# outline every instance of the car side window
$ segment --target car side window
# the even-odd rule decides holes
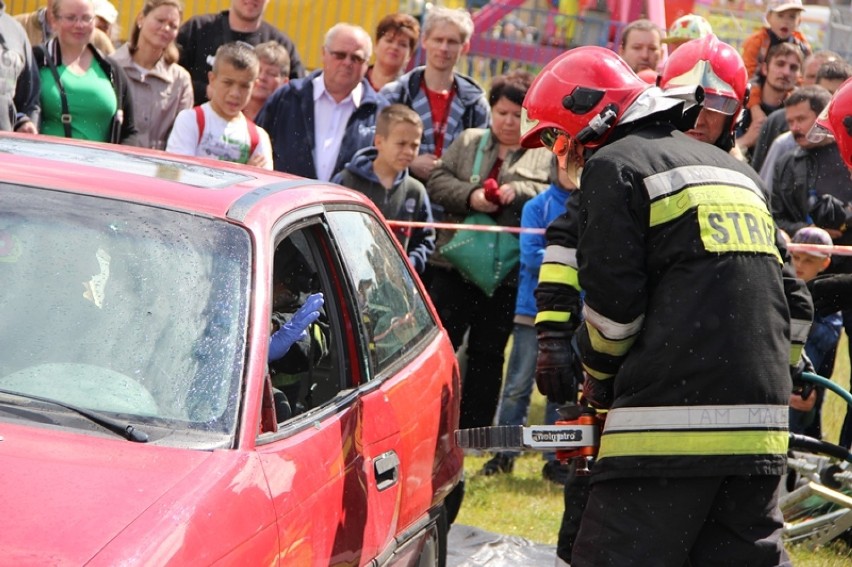
[[[321,310],[320,318],[310,325],[305,332],[289,349],[284,356],[268,363],[277,418],[279,423],[309,411],[331,400],[344,387],[339,359],[338,334],[331,331],[334,319],[330,292],[326,288],[328,279],[322,271],[326,265],[319,259],[317,247],[311,244],[314,240],[309,227],[289,234],[276,245],[273,260],[271,329],[272,334],[288,322],[305,302],[311,294],[323,293],[326,303]]]
[[[408,262],[391,240],[391,236],[378,219],[370,215],[354,211],[332,211],[328,213],[329,223],[336,238],[336,243],[341,249],[345,267],[356,286],[357,307],[365,330],[369,356],[373,376],[380,376],[399,360],[411,353],[420,340],[435,328],[435,323],[425,303],[420,290],[416,283]]]

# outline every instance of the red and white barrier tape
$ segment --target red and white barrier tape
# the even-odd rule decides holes
[[[795,252],[814,253],[821,254],[847,256],[852,256],[852,246],[834,245],[833,246],[802,243],[791,243],[786,244],[790,252]]]
[[[386,223],[393,227],[414,228],[429,228],[459,230],[468,230],[488,232],[500,232],[518,234],[524,233],[529,234],[544,234],[546,229],[506,226],[484,225],[478,225],[455,223],[444,223],[436,222],[430,223],[411,221],[401,221],[388,219]]]
[[[466,230],[520,234],[544,234],[546,229],[538,228],[486,225],[476,225],[457,223],[446,223],[436,222],[430,223],[411,221],[387,220],[388,224],[393,227],[416,228],[428,228],[458,230]],[[802,243],[787,243],[788,251],[846,256],[852,256],[852,246],[835,245],[831,246]]]

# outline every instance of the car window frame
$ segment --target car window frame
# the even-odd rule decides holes
[[[363,344],[364,353],[367,358],[368,370],[368,383],[380,384],[406,366],[411,360],[419,355],[434,338],[440,327],[440,323],[434,310],[430,308],[430,303],[426,289],[413,267],[408,261],[404,250],[402,250],[396,237],[385,222],[378,216],[371,211],[344,206],[328,207],[327,213],[354,211],[367,214],[383,232],[388,240],[399,252],[398,256],[402,269],[407,271],[413,283],[417,288],[424,308],[432,323],[432,329],[422,334],[419,339],[408,345],[407,351],[401,354],[380,369],[376,368],[377,361],[369,354],[370,344]],[[371,336],[362,319],[358,318],[362,337]],[[346,278],[352,287],[352,293],[357,295],[357,286],[351,277]],[[347,277],[351,275],[347,270]]]
[[[369,208],[351,204],[331,204],[322,206],[322,210],[312,207],[302,211],[292,211],[277,219],[271,228],[270,249],[265,252],[271,258],[281,242],[298,231],[306,229],[322,230],[322,238],[313,237],[309,243],[312,250],[324,239],[332,251],[333,265],[324,264],[320,275],[323,290],[334,289],[342,292],[334,297],[326,297],[326,308],[334,310],[337,324],[343,321],[359,329],[354,343],[356,361],[347,359],[348,347],[339,349],[344,360],[338,365],[344,369],[344,375],[350,374],[350,369],[357,364],[360,368],[359,373],[364,379],[356,383],[350,383],[333,398],[319,406],[279,423],[276,431],[263,431],[260,427],[254,441],[257,446],[269,445],[294,436],[343,411],[356,402],[358,398],[379,388],[389,378],[395,375],[413,359],[425,350],[440,331],[440,323],[430,305],[425,287],[409,263],[405,264],[425,301],[428,313],[434,324],[433,328],[412,345],[408,352],[399,357],[380,372],[376,374],[365,338],[369,335],[356,309],[357,303],[355,297],[357,288],[348,269],[342,262],[343,251],[338,241],[341,235],[336,234],[328,220],[328,214],[340,211],[350,211],[369,216],[392,242],[398,247],[395,237],[384,221]],[[337,334],[341,347],[345,347],[345,334],[341,327],[330,331]],[[266,278],[266,285],[272,286],[272,269]],[[331,286],[331,279],[337,279],[339,286]]]

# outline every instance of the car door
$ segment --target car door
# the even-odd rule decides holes
[[[320,330],[310,329],[310,341],[325,343],[310,353],[308,367],[292,368],[271,375],[270,384],[275,396],[287,391],[292,414],[277,424],[277,431],[265,431],[257,437],[257,447],[279,521],[280,565],[306,565],[365,564],[385,548],[395,532],[396,504],[399,499],[398,467],[394,451],[399,439],[399,425],[382,393],[369,382],[367,342],[355,299],[355,286],[344,267],[336,236],[321,215],[299,220],[296,228],[283,219],[276,225],[276,252],[286,248],[298,251],[299,262],[291,260],[283,264],[307,264],[299,293],[323,292],[325,301]]]
[[[401,565],[406,554],[415,553],[442,510],[443,498],[458,478],[462,456],[450,437],[457,425],[458,407],[458,374],[454,352],[410,264],[383,223],[374,217],[353,211],[338,210],[328,212],[328,220],[351,281],[357,282],[356,300],[368,352],[366,382],[361,388],[364,423],[363,439],[366,464],[376,485],[371,487],[370,502],[383,514],[394,515],[386,533],[376,533],[376,540],[390,542],[393,537],[404,533],[410,536],[410,545],[395,550]]]

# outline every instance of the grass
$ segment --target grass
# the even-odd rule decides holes
[[[487,477],[478,474],[490,455],[465,457],[465,468],[467,481],[465,498],[456,523],[479,527],[492,532],[522,537],[534,542],[555,545],[563,509],[562,488],[542,478],[541,471],[544,462],[540,454],[527,453],[516,459],[513,474]],[[789,548],[793,564],[799,567],[844,567],[852,563],[852,549],[840,542],[834,542],[829,547],[814,550],[798,547]],[[833,393],[828,393],[823,409],[823,423],[824,439],[836,443],[846,410],[846,403]],[[843,387],[849,388],[850,365],[846,338],[843,334],[838,350],[837,360],[832,378]],[[530,423],[543,423],[544,399],[535,391],[530,413]]]

